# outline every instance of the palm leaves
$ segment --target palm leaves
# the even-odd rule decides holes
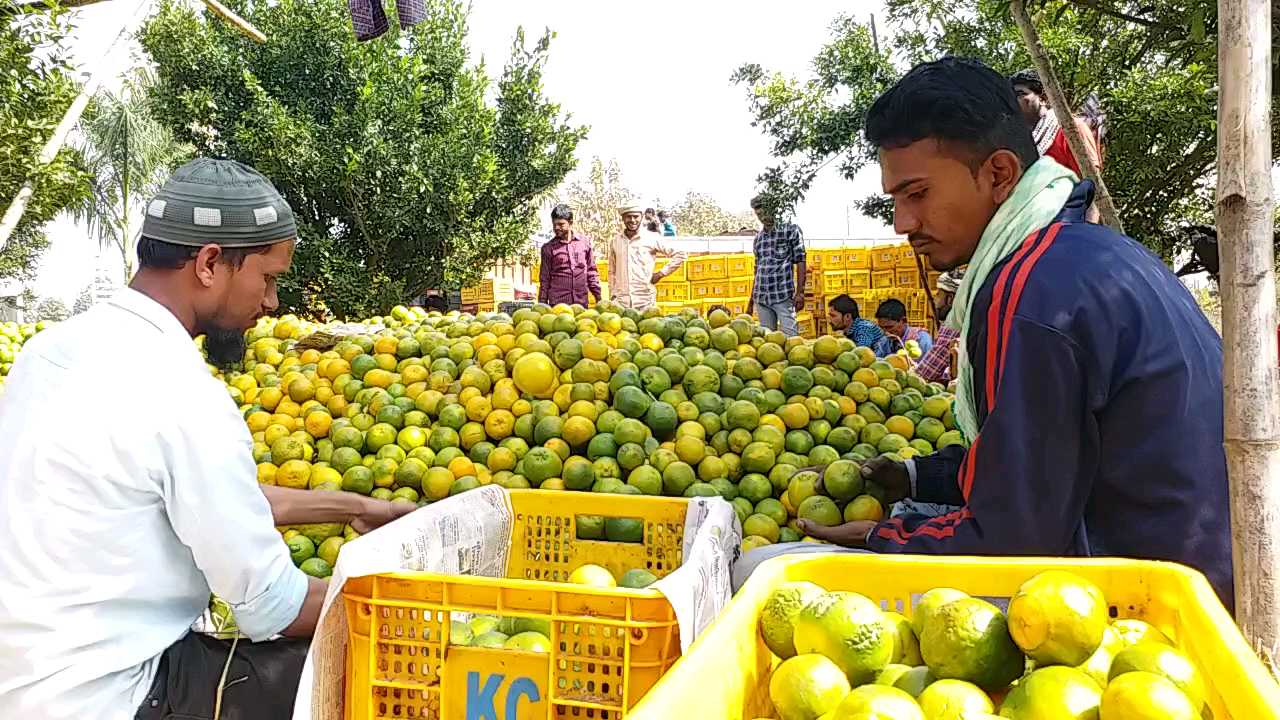
[[[152,114],[148,92],[154,79],[148,70],[138,69],[124,84],[120,91],[100,93],[79,126],[84,139],[81,149],[87,169],[92,175],[92,192],[80,205],[72,209],[73,218],[83,223],[103,248],[114,248],[120,252],[124,263],[126,283],[133,272],[136,240],[142,224],[137,217],[145,200],[156,193],[174,167],[191,155],[192,149],[176,141],[166,127],[160,124]]]

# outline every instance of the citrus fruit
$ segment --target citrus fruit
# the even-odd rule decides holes
[[[1096,683],[1077,669],[1061,666],[1051,666],[1037,669],[1019,681],[1007,695],[1001,705],[1000,716],[1012,720],[1039,720],[1046,718],[1069,720],[1089,720],[1098,716],[1102,692]]]
[[[1000,689],[1022,674],[1025,662],[1022,654],[1010,636],[1005,615],[989,602],[977,598],[965,597],[945,604],[930,613],[919,636],[921,654],[924,661],[939,679],[949,678],[964,680],[988,689]]]
[[[612,574],[606,569],[600,566],[592,564],[585,564],[575,569],[570,575],[568,579],[570,583],[595,587],[616,587],[617,583]]]
[[[774,670],[769,682],[769,697],[783,720],[815,720],[833,711],[850,691],[850,683],[842,670],[828,658],[818,654],[804,654],[787,659]]]
[[[946,679],[933,682],[916,697],[919,706],[928,720],[962,720],[982,714],[993,714],[995,709],[991,699],[987,694],[975,685],[959,680]]]
[[[1133,671],[1121,675],[1108,685],[1102,696],[1100,706],[1100,720],[1193,720],[1200,717],[1199,712],[1179,687],[1162,675],[1141,671]]]
[[[848,592],[828,592],[811,599],[795,618],[794,642],[797,653],[819,653],[833,660],[845,673],[851,684],[856,685],[869,681],[890,662],[893,651],[893,639],[883,624],[880,608],[862,595]]]
[[[1108,606],[1102,592],[1093,584],[1071,573],[1060,571],[1044,571],[1023,583],[1010,601],[1007,614],[1010,634],[1021,650],[1039,665],[1060,665],[1075,666],[1085,662],[1099,647],[1108,624]]]
[[[870,684],[853,689],[836,707],[833,717],[840,718],[891,718],[895,720],[925,720],[925,716],[912,696],[899,688]]]

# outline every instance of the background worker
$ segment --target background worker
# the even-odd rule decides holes
[[[222,701],[222,718],[265,720],[290,716],[303,662],[328,584],[295,568],[275,525],[343,521],[363,533],[415,508],[348,493],[321,493],[259,485],[248,428],[222,383],[212,376],[192,337],[204,334],[210,363],[239,362],[245,357],[244,331],[278,308],[276,280],[289,269],[296,235],[293,213],[266,178],[236,162],[199,159],[180,167],[145,210],[137,273],[127,289],[31,339],[13,368],[13,381],[0,406],[0,545],[0,718],[35,720],[148,720],[210,717],[231,644],[189,631],[215,594],[231,605],[239,629],[253,641],[237,643]],[[65,409],[75,406],[79,429],[68,433]],[[142,378],[165,392],[137,393]],[[290,639],[262,643],[279,633]]]
[[[656,291],[654,286],[665,277],[678,270],[686,259],[686,254],[672,247],[661,234],[642,228],[643,209],[638,206],[632,205],[619,208],[624,229],[610,241],[608,248],[608,260],[611,296],[611,300],[625,308],[641,311],[656,305]],[[669,258],[667,263],[661,271],[655,270],[658,257]]]
[[[762,326],[772,330],[781,330],[787,337],[800,334],[796,313],[803,309],[806,278],[806,256],[802,232],[799,226],[792,223],[777,221],[778,211],[775,200],[762,194],[752,198],[751,205],[762,226],[754,238],[755,274],[748,312],[755,311]]]
[[[960,281],[963,277],[963,270],[953,270],[941,274],[937,281],[937,292],[934,297],[939,325],[937,334],[930,349],[924,353],[913,369],[916,374],[928,382],[948,383],[952,378],[952,363],[959,331],[947,324],[946,320],[951,310]]]
[[[877,324],[860,316],[858,303],[846,294],[842,294],[833,299],[828,305],[828,321],[833,331],[841,332],[858,346],[871,348],[883,337],[884,333]]]
[[[878,357],[885,357],[906,348],[906,343],[915,341],[922,355],[932,347],[933,342],[929,333],[922,328],[911,326],[908,321],[906,307],[899,299],[889,299],[882,302],[876,310],[876,322],[885,335],[875,343],[873,349]]]
[[[601,289],[591,240],[573,230],[574,216],[573,211],[568,205],[558,204],[551,211],[553,238],[541,246],[540,255],[538,302],[550,305],[562,304],[588,306],[590,296],[598,302],[601,298]]]

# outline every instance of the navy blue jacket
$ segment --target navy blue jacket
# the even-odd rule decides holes
[[[988,276],[975,300],[966,346],[973,366],[980,432],[968,452],[954,446],[916,461],[916,499],[964,506],[956,512],[923,521],[918,515],[884,521],[870,534],[869,547],[880,552],[995,555],[1120,556],[1178,561],[1204,572],[1229,610],[1233,604],[1228,486],[1223,441],[1222,342],[1187,290],[1162,262],[1133,240],[1083,219],[1093,194],[1090,182],[1079,183],[1054,224],[1032,235]]]

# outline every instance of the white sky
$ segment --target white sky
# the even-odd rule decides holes
[[[803,0],[782,5],[760,0],[653,0],[643,3],[601,2],[594,0],[474,0],[469,26],[473,60],[483,56],[491,75],[501,74],[517,25],[523,25],[530,42],[547,26],[555,32],[545,79],[546,94],[592,130],[577,152],[581,170],[589,166],[592,156],[617,160],[626,186],[646,202],[674,203],[690,191],[708,193],[729,210],[746,210],[758,173],[770,163],[768,140],[751,125],[744,88],[728,83],[731,73],[748,61],[791,75],[808,74],[811,57],[828,37],[828,25],[839,13],[881,14],[881,0]],[[879,189],[878,169],[871,167],[850,183],[831,170],[823,171],[795,218],[809,238],[880,238],[892,236],[892,230],[850,208],[850,203]],[[98,254],[96,243],[82,228],[62,219],[49,227],[53,245],[43,258],[35,289],[39,295],[58,297],[69,303],[93,280]],[[98,62],[137,0],[117,0],[81,9],[72,51],[83,70]],[[130,64],[130,50],[116,54],[115,63],[122,70]]]

